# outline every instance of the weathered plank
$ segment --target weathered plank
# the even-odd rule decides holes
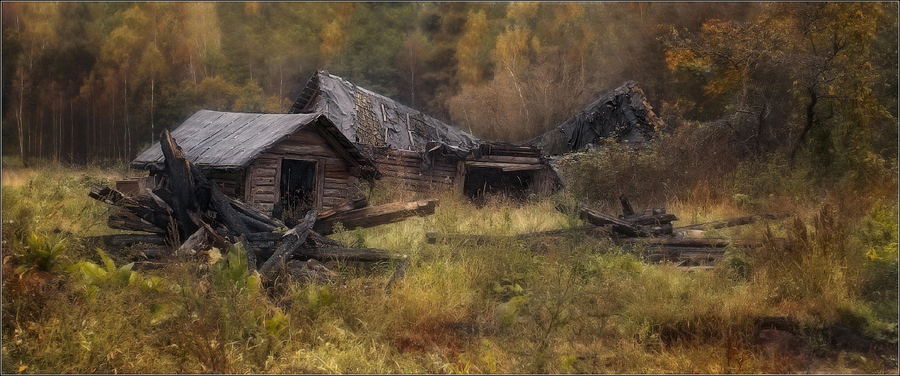
[[[423,216],[433,214],[438,203],[438,199],[429,199],[403,203],[395,203],[357,209],[337,213],[327,218],[320,218],[316,223],[315,230],[324,235],[332,234],[334,224],[338,222],[342,223],[345,228],[351,229],[359,227],[371,227],[400,221],[411,216]]]
[[[749,224],[762,220],[774,220],[790,216],[792,214],[788,212],[784,212],[780,213],[771,214],[771,213],[758,214],[750,216],[740,217],[723,220],[685,226],[679,227],[674,229],[675,231],[682,230],[693,230],[714,229],[738,226]]]
[[[286,234],[281,244],[272,256],[266,260],[259,269],[260,274],[269,279],[277,272],[292,255],[299,250],[305,241],[316,221],[316,211],[309,211],[306,215],[303,221]]]
[[[646,232],[640,229],[629,222],[611,215],[606,214],[593,209],[584,204],[580,204],[580,215],[583,219],[596,226],[611,226],[613,231],[622,234],[635,237],[640,236],[647,236]]]
[[[466,164],[468,167],[479,168],[496,168],[500,169],[505,172],[520,171],[535,170],[539,170],[545,167],[543,164],[532,164],[510,163],[483,162],[473,161],[467,161]]]
[[[354,248],[329,247],[325,248],[313,248],[305,249],[302,253],[298,253],[293,257],[296,259],[312,259],[325,260],[348,261],[361,261],[370,262],[387,261],[404,258],[404,256],[388,250],[369,248]]]

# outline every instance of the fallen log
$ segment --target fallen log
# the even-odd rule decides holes
[[[219,219],[225,224],[227,229],[237,233],[238,236],[245,236],[250,235],[251,231],[241,218],[237,210],[232,207],[230,199],[222,193],[218,186],[215,182],[211,182],[200,172],[195,169],[192,163],[189,164],[192,170],[192,175],[203,185],[209,184],[211,188],[210,202],[217,213],[217,219]]]
[[[264,223],[275,228],[280,228],[285,227],[285,224],[281,221],[264,213],[260,210],[248,204],[231,198],[230,203],[237,211],[245,216]]]
[[[619,244],[642,244],[650,246],[657,245],[661,245],[673,247],[694,247],[723,248],[729,245],[760,248],[766,245],[765,240],[749,239],[735,239],[713,238],[620,238],[615,241]],[[787,239],[773,239],[774,244],[782,244]]]
[[[132,213],[127,211],[121,211],[120,213],[112,214],[107,219],[107,223],[108,227],[115,229],[139,231],[165,235],[166,231],[138,217]]]
[[[112,235],[108,235],[88,237],[84,239],[90,242],[99,242],[113,249],[119,249],[138,244],[157,245],[165,245],[166,243],[165,237],[155,234],[116,234]]]
[[[339,213],[351,210],[363,208],[369,205],[367,198],[364,195],[358,194],[345,200],[341,203],[330,209],[322,212],[317,219],[317,221],[327,221],[331,217]]]
[[[105,186],[93,185],[88,196],[102,202],[119,207],[158,228],[165,230],[171,224],[171,211],[165,203],[161,205],[157,203],[155,198],[147,196],[129,197],[114,189]],[[114,227],[112,228],[140,231],[147,231],[142,229],[143,225],[139,224],[134,224],[138,227],[132,228],[124,228]],[[117,220],[119,225],[128,226],[130,224],[126,221]]]
[[[199,251],[204,250],[209,248],[209,236],[206,227],[202,227],[190,236],[175,250],[174,255],[178,257],[193,255]]]
[[[126,200],[126,196],[120,192],[112,188],[105,186],[101,186],[94,184],[88,194],[89,197],[108,204],[116,206],[121,206],[120,202],[121,204]]]
[[[756,222],[764,219],[773,220],[783,218],[792,214],[785,212],[783,213],[778,213],[772,214],[768,213],[742,217],[733,218],[719,221],[716,221],[679,227],[674,229],[675,231],[686,230],[695,230],[714,229],[731,227],[744,225]]]
[[[627,215],[624,219],[629,222],[635,225],[661,225],[669,223],[678,219],[675,215],[663,212],[664,213],[646,213],[638,215],[628,216]]]
[[[294,258],[302,260],[309,259],[325,260],[344,261],[358,261],[369,262],[388,261],[403,258],[404,256],[387,250],[370,248],[354,248],[329,247],[325,248],[312,248],[306,249],[301,253],[295,254]]]
[[[283,241],[274,254],[265,261],[259,270],[260,274],[270,280],[274,275],[294,253],[298,251],[306,240],[310,230],[313,227],[316,220],[316,211],[309,211],[302,222],[295,227],[286,234]]]
[[[632,237],[647,236],[648,233],[627,221],[595,210],[584,204],[580,204],[580,215],[583,219],[596,226],[610,226],[613,231],[617,233]]]
[[[438,201],[437,199],[429,199],[403,203],[394,203],[357,209],[336,213],[327,218],[317,220],[314,229],[322,235],[327,235],[333,233],[334,224],[340,222],[347,229],[354,229],[358,227],[366,228],[396,222],[412,216],[424,216],[433,214]]]

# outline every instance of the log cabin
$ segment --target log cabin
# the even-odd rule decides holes
[[[532,193],[548,195],[560,184],[558,178],[542,155],[540,147],[499,142],[488,142],[459,129],[372,91],[358,86],[342,78],[324,71],[317,71],[307,82],[288,112],[296,114],[305,113],[323,113],[333,120],[340,131],[374,161],[381,175],[403,189],[425,196],[434,190],[454,189],[473,198],[488,193],[504,193],[518,198]]]
[[[328,210],[358,193],[359,179],[371,181],[378,177],[378,171],[373,162],[359,151],[343,134],[327,116],[318,113],[304,114],[260,114],[224,112],[201,110],[193,115],[171,133],[186,157],[209,178],[218,184],[224,193],[269,212],[277,217],[302,215],[307,209]],[[137,157],[131,164],[133,168],[149,170],[151,180],[165,174],[163,167],[164,159],[159,141]]]

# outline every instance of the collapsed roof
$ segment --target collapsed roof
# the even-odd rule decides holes
[[[201,110],[194,114],[171,133],[189,161],[203,170],[220,171],[235,171],[245,168],[261,154],[285,138],[304,127],[316,124],[345,150],[350,157],[350,164],[360,166],[365,170],[374,171],[374,163],[362,154],[325,115],[317,113],[305,114],[265,114],[224,112]],[[158,141],[136,158],[131,164],[133,168],[154,170],[161,169],[164,164],[164,157]]]
[[[482,142],[477,137],[435,119],[386,97],[356,85],[341,78],[322,70],[316,72],[309,80],[296,101],[288,112],[293,114],[318,112],[324,114],[334,121],[340,131],[351,141],[371,147],[389,147],[394,149],[427,152],[438,148],[463,156],[476,148]]]
[[[553,129],[533,139],[528,143],[541,146],[546,154],[555,155],[584,150],[591,144],[596,144],[604,138],[627,142],[641,142],[650,140],[657,129],[663,126],[663,122],[655,115],[642,90],[632,81],[627,81],[619,87],[603,96],[589,105],[582,111]]]

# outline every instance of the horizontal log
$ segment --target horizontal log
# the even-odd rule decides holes
[[[253,206],[243,202],[232,199],[230,202],[233,207],[239,212],[254,219],[261,221],[277,228],[285,227],[282,221],[271,216],[259,209]]]
[[[407,168],[392,166],[384,166],[379,168],[383,175],[388,176],[407,176],[414,177],[418,176],[435,177],[451,177],[455,176],[456,172],[455,170],[449,170],[445,171],[437,170],[424,170],[417,168]]]
[[[778,213],[772,214],[768,213],[742,217],[733,218],[724,220],[692,225],[679,227],[674,229],[675,231],[684,230],[693,230],[714,229],[731,227],[744,225],[767,219],[772,220],[783,218],[791,215],[792,213],[784,212],[782,213]]]
[[[647,236],[646,232],[640,229],[629,222],[611,215],[606,214],[593,209],[581,203],[580,211],[580,215],[583,219],[596,226],[610,226],[614,232],[633,237],[642,236]]]
[[[165,237],[155,234],[115,234],[111,235],[95,236],[83,238],[89,242],[99,242],[113,249],[120,249],[129,247],[137,244],[158,245],[165,245],[166,241]]]
[[[332,233],[334,224],[340,222],[346,229],[353,229],[359,227],[371,227],[400,221],[411,216],[423,216],[433,214],[438,203],[438,199],[429,199],[403,203],[402,202],[369,207],[341,212],[326,218],[319,218],[316,222],[314,229],[318,232],[324,235]]]
[[[271,279],[275,274],[293,254],[299,251],[308,236],[311,229],[315,223],[317,214],[316,211],[309,211],[306,215],[303,221],[287,233],[285,235],[281,244],[272,256],[267,259],[259,269],[259,273],[267,279]]]
[[[758,239],[735,239],[713,238],[623,238],[615,240],[619,244],[634,244],[652,246],[687,247],[704,248],[723,248],[729,245],[744,247],[752,247],[756,248],[765,246],[766,241]],[[785,244],[786,239],[781,238],[777,238],[772,240],[776,246]]]
[[[330,247],[326,248],[307,248],[295,254],[294,259],[304,260],[309,259],[325,260],[344,261],[359,261],[370,262],[387,261],[404,258],[405,256],[392,251],[370,248],[351,248]]]
[[[469,160],[484,162],[514,163],[523,164],[541,164],[542,162],[539,157],[533,157],[529,156],[527,157],[517,156],[495,155],[482,155],[480,158],[476,159],[472,156],[466,159]]]
[[[158,234],[166,234],[166,231],[142,219],[127,211],[122,211],[122,212],[115,214],[109,216],[107,222],[108,227],[116,229],[136,231],[140,231]]]
[[[644,214],[631,216],[627,216],[623,219],[636,225],[656,225],[663,224],[678,220],[677,216],[673,214],[668,213],[656,214]]]
[[[534,170],[539,170],[544,168],[546,166],[543,164],[531,164],[509,163],[482,162],[472,161],[466,161],[466,166],[473,168],[496,168],[500,169],[505,172],[519,171]]]

